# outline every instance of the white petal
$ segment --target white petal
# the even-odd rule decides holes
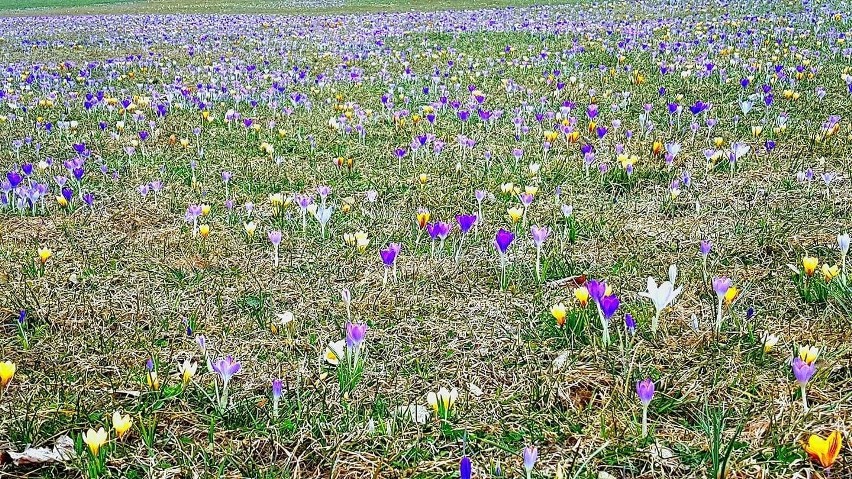
[[[678,269],[677,271],[677,265],[671,264],[668,271],[669,277],[669,281],[673,284],[677,283],[676,282]]]

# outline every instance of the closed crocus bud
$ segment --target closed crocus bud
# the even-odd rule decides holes
[[[842,255],[845,256],[848,252],[850,244],[850,235],[847,233],[845,233],[837,236],[838,245]]]

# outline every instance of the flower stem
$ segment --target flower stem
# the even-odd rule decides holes
[[[800,385],[801,390],[801,394],[803,407],[805,413],[809,412],[808,411],[808,405],[807,398],[806,387],[805,383]]]
[[[648,434],[648,406],[644,405],[643,404],[642,426],[642,438],[646,438]]]

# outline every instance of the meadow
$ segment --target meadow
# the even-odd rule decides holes
[[[531,4],[472,0],[411,5],[370,0],[222,1],[11,2],[0,22],[0,477],[445,478],[852,478],[852,283],[847,258],[852,210],[852,12],[844,2],[660,0]]]

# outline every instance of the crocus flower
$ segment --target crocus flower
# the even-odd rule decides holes
[[[807,384],[815,373],[816,371],[816,365],[812,363],[808,363],[799,357],[795,357],[792,362],[792,369],[797,383],[800,387],[804,412],[808,412],[808,405],[806,391]]]
[[[345,339],[340,340],[335,342],[330,342],[327,346],[324,352],[323,357],[326,362],[336,367],[339,363],[340,358],[344,357]]]
[[[704,281],[706,284],[707,280],[707,259],[711,250],[712,246],[711,242],[706,240],[702,240],[700,244],[700,252],[702,256],[702,269]]]
[[[650,378],[646,378],[645,380],[637,382],[636,387],[636,391],[643,408],[642,429],[642,438],[647,437],[648,432],[647,417],[648,407],[653,398],[655,387],[653,382]]]
[[[186,387],[189,383],[196,373],[198,364],[194,362],[187,358],[183,363],[178,364],[178,372],[180,373],[183,386]]]
[[[826,470],[830,469],[836,460],[842,447],[842,439],[840,431],[835,430],[825,439],[817,435],[810,435],[808,441],[802,445],[804,449],[812,460],[817,462]]]
[[[779,340],[778,336],[772,334],[767,331],[764,331],[761,337],[761,340],[763,344],[763,348],[764,354],[772,350]]]
[[[715,277],[712,281],[712,286],[717,295],[718,304],[717,313],[716,330],[721,332],[722,320],[722,306],[728,292],[731,287],[731,279],[724,277]]]
[[[635,320],[631,314],[627,313],[624,318],[625,324],[625,326],[627,330],[631,335],[635,334],[636,328],[636,324]]]
[[[272,389],[273,407],[273,417],[278,418],[278,408],[280,400],[283,395],[283,384],[282,380],[278,379],[273,379],[271,389]]]
[[[809,364],[813,364],[819,356],[820,351],[818,347],[814,346],[801,345],[798,350],[798,357],[802,360]]]
[[[505,271],[507,251],[514,239],[514,234],[502,228],[496,233],[494,243],[500,255],[501,277],[501,288],[505,279]]]
[[[601,299],[599,304],[604,317],[608,321],[610,320],[617,310],[620,304],[619,298],[615,295],[608,295],[610,296],[605,296]]]
[[[449,390],[442,386],[437,393],[433,392],[429,392],[427,395],[427,402],[433,409],[438,416],[444,419],[448,419],[454,404],[458,398],[458,392],[456,388]]]
[[[523,465],[528,479],[531,477],[532,471],[538,458],[538,452],[536,447],[532,446],[528,446],[523,449],[522,457],[523,455]]]
[[[358,349],[363,342],[365,338],[367,330],[367,323],[355,323],[347,322],[346,327],[346,344],[348,349],[353,350]]]
[[[803,269],[806,276],[811,277],[813,276],[818,265],[819,260],[815,257],[805,256],[802,260]]]
[[[112,416],[112,423],[117,435],[120,440],[125,433],[129,430],[132,425],[132,421],[129,415],[122,416],[120,412],[117,409]]]
[[[461,254],[463,242],[467,234],[477,221],[477,215],[456,215],[456,220],[459,226],[459,229],[461,233],[455,257],[457,263]]]
[[[581,286],[574,290],[574,295],[582,307],[587,306],[590,296],[589,289],[585,286]]]
[[[531,233],[532,239],[536,247],[536,278],[541,281],[540,266],[540,261],[542,245],[548,237],[550,232],[548,228],[545,226],[540,227],[534,224],[531,228]]]
[[[241,370],[241,364],[235,360],[231,355],[217,360],[213,363],[213,370],[219,375],[223,382],[225,384],[229,383],[233,376]]]
[[[562,303],[554,304],[550,309],[551,314],[556,321],[557,325],[560,327],[564,326],[567,314],[566,306]]]
[[[87,432],[83,434],[83,442],[88,446],[92,456],[97,457],[99,454],[100,448],[108,441],[108,434],[102,426],[98,431],[96,431],[90,428]]]
[[[401,248],[400,243],[390,243],[386,249],[380,250],[380,255],[385,267],[384,274],[383,285],[387,283],[388,271],[390,269],[392,270],[394,279],[396,282],[397,276],[396,259]]]
[[[273,255],[274,267],[278,268],[279,260],[279,256],[278,252],[280,243],[282,239],[282,235],[281,231],[268,231],[268,238],[273,246]]]
[[[603,298],[606,292],[606,285],[604,281],[591,280],[587,283],[586,287],[589,297],[597,303]]]
[[[472,466],[470,458],[464,455],[462,459],[461,459],[459,468],[460,470],[460,479],[471,479],[472,475]]]
[[[38,257],[41,263],[41,264],[45,264],[48,260],[53,254],[51,250],[45,247],[40,247],[37,251]]]
[[[656,334],[658,328],[660,315],[664,309],[673,303],[673,302],[682,291],[682,287],[675,288],[674,283],[676,279],[677,269],[675,265],[671,265],[669,269],[670,274],[669,281],[665,281],[658,286],[654,278],[649,276],[647,280],[647,292],[639,292],[639,296],[649,298],[652,302],[655,308],[655,315],[652,320],[651,330],[652,334]]]
[[[16,366],[14,362],[8,360],[0,363],[0,388],[4,388],[8,386],[12,379],[16,371]]]

